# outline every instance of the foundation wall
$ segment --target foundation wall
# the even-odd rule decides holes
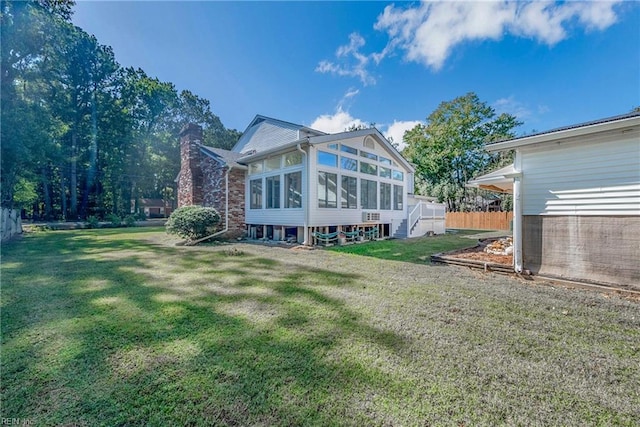
[[[640,291],[640,216],[551,216],[525,215],[523,219],[523,252],[524,268],[535,274],[596,283],[613,284]]]

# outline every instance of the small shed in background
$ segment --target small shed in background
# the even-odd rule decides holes
[[[140,198],[138,206],[138,211],[143,212],[147,218],[164,218],[169,217],[172,211],[171,202],[162,199],[144,198]],[[135,210],[135,200],[131,200],[131,211],[134,212]]]

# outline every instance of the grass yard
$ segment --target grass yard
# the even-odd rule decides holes
[[[480,230],[458,230],[454,233],[450,233],[429,237],[424,237],[405,240],[392,239],[351,245],[339,246],[332,246],[328,249],[338,252],[365,256],[369,256],[382,259],[418,263],[430,262],[430,256],[435,254],[473,246],[476,242],[474,240],[463,237],[483,232]]]
[[[614,425],[631,426],[640,425],[640,305],[633,301],[586,291],[531,285],[516,279],[420,261],[428,246],[395,255],[402,248],[378,241],[390,260],[325,250],[308,251],[246,244],[179,248],[159,229],[112,229],[37,233],[2,246],[1,287],[1,417],[25,420],[31,425],[123,426],[152,425],[354,425],[452,425]]]

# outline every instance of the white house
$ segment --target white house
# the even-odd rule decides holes
[[[377,237],[414,237],[429,232],[444,233],[444,205],[434,203],[413,195],[414,169],[376,128],[372,128],[334,134],[328,134],[296,124],[258,115],[251,122],[236,145],[228,152],[203,146],[199,143],[201,136],[193,125],[184,131],[181,137],[182,167],[179,177],[179,205],[200,204],[214,206],[237,228],[241,227],[251,237],[278,240],[293,240],[310,244],[339,237],[354,238],[358,235]],[[234,184],[229,182],[229,176],[237,184],[241,179],[243,187],[241,196],[230,190]],[[226,213],[234,204],[236,217],[232,219]],[[221,197],[207,197],[217,191]]]
[[[606,284],[615,284],[640,289],[640,111],[486,145],[488,151],[516,150],[514,164],[471,181],[472,186],[514,193],[514,266],[517,272],[528,270],[538,275]]]

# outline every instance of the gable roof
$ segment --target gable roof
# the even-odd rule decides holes
[[[238,141],[234,146],[231,151],[241,153],[245,155],[271,150],[285,144],[311,136],[324,135],[325,133],[305,126],[272,118],[257,114],[247,127]]]
[[[407,170],[411,172],[415,172],[415,167],[403,157],[393,145],[375,128],[368,128],[355,131],[346,131],[334,134],[323,134],[314,136],[310,136],[295,140],[272,147],[270,149],[244,154],[238,159],[239,162],[246,163],[295,148],[299,145],[302,146],[322,144],[352,138],[362,137],[370,135],[376,139],[392,156],[396,160]]]
[[[537,144],[574,137],[578,137],[606,131],[619,129],[629,126],[640,126],[640,110],[629,113],[568,126],[558,128],[525,136],[484,145],[487,151],[498,151],[511,149],[523,146]]]
[[[415,167],[403,157],[393,144],[391,144],[377,128],[373,127],[354,131],[346,131],[334,134],[329,134],[320,136],[312,137],[309,140],[311,144],[316,144],[337,141],[344,139],[364,136],[371,135],[386,148],[386,150],[392,154],[395,160],[399,161],[407,170],[415,171]]]
[[[223,149],[201,145],[199,147],[201,152],[217,161],[222,164],[230,167],[231,168],[246,169],[245,165],[238,163],[238,160],[242,154]]]

